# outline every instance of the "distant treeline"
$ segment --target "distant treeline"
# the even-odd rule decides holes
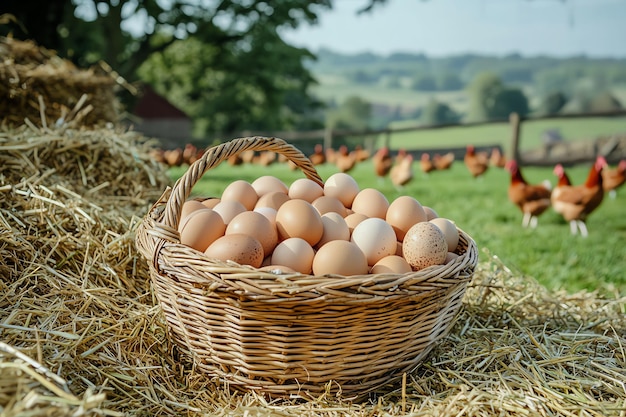
[[[559,91],[571,94],[582,88],[605,89],[617,85],[626,85],[626,59],[592,58],[585,56],[576,56],[564,58],[545,56],[532,56],[528,57],[517,54],[502,56],[494,56],[467,54],[436,58],[417,53],[393,53],[386,56],[372,53],[345,54],[334,52],[328,49],[321,49],[316,52],[317,60],[310,63],[310,69],[315,73],[332,73],[342,75],[352,82],[362,84],[383,84],[389,87],[409,87],[419,91],[451,91],[463,88],[470,83],[479,74],[485,72],[495,73],[504,83],[523,85],[532,84],[537,92]]]

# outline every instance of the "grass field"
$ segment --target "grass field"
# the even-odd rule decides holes
[[[482,179],[473,180],[461,161],[456,161],[451,170],[436,172],[427,177],[415,166],[415,180],[402,190],[396,190],[388,179],[382,183],[374,176],[372,163],[366,160],[350,172],[362,188],[373,187],[383,192],[390,201],[401,195],[412,195],[422,203],[435,209],[440,216],[454,220],[458,226],[474,238],[479,248],[479,255],[483,260],[495,255],[509,268],[524,275],[533,277],[550,289],[563,288],[570,292],[598,289],[602,293],[617,291],[626,293],[626,251],[623,246],[626,241],[626,217],[623,210],[626,205],[626,188],[622,189],[614,201],[606,197],[601,206],[590,217],[588,223],[589,237],[571,236],[568,225],[553,211],[546,212],[539,220],[539,227],[533,230],[521,228],[521,213],[507,199],[508,172],[492,167]],[[274,175],[288,184],[304,175],[298,171],[292,171],[284,164],[275,164],[266,168],[251,166],[232,167],[224,163],[205,173],[192,189],[192,194],[202,196],[219,196],[226,185],[237,179],[252,181],[262,175]],[[554,177],[549,168],[529,168],[524,170],[527,181],[536,183],[548,178],[554,184]],[[589,167],[582,166],[571,168],[568,172],[574,183],[582,183],[586,177]],[[317,171],[324,180],[337,170],[333,165],[322,165]],[[171,178],[178,178],[187,168],[182,167],[170,170]]]

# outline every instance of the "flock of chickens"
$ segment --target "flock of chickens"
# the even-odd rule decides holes
[[[553,187],[547,180],[540,184],[528,184],[515,160],[507,160],[497,147],[488,152],[477,152],[473,145],[467,145],[463,161],[472,178],[478,178],[485,174],[490,167],[505,168],[510,174],[510,184],[508,190],[508,197],[523,213],[522,227],[537,227],[538,217],[551,207],[569,223],[572,235],[580,233],[583,237],[588,236],[586,219],[601,203],[607,193],[614,198],[616,191],[626,180],[626,160],[620,161],[617,167],[611,168],[603,156],[598,156],[590,170],[586,180],[583,184],[573,185],[561,164],[557,164],[553,171],[557,178],[557,184]],[[393,156],[387,147],[380,148],[373,154],[359,146],[350,151],[344,144],[336,150],[317,144],[309,158],[314,165],[334,164],[340,172],[348,173],[359,163],[371,158],[375,173],[380,180],[388,176],[395,188],[402,188],[414,179],[414,156],[402,148]],[[188,143],[184,149],[165,151],[159,150],[152,154],[155,159],[169,166],[179,166],[192,163],[202,156],[203,151]],[[252,164],[267,166],[275,162],[287,162],[294,171],[297,166],[282,155],[271,152],[245,151],[228,159],[229,165]],[[450,169],[455,160],[455,154],[450,152],[444,155],[423,153],[419,161],[420,170],[427,175],[434,171]]]

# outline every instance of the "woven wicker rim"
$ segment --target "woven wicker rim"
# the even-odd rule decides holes
[[[434,290],[457,282],[460,273],[469,267],[473,269],[477,262],[477,252],[474,240],[458,227],[459,241],[458,258],[446,264],[433,266],[421,270],[403,274],[371,274],[350,276],[328,275],[278,274],[229,261],[224,262],[206,257],[203,253],[182,244],[177,230],[183,203],[190,197],[192,188],[207,171],[232,156],[248,150],[276,152],[287,157],[310,179],[323,186],[323,182],[309,159],[292,145],[279,138],[257,136],[234,139],[208,149],[201,158],[192,164],[182,177],[153,205],[137,233],[137,244],[140,251],[152,264],[158,274],[171,269],[171,261],[181,262],[175,275],[169,274],[171,279],[193,282],[193,285],[214,291],[225,291],[259,300],[263,299],[274,302],[285,300],[294,301],[294,297],[303,300],[318,299],[321,295],[350,300],[381,296],[390,297],[400,297],[418,293],[423,294],[426,288],[430,287]]]

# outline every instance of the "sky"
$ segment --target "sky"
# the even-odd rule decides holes
[[[525,56],[545,55],[563,57],[585,54],[590,57],[601,57],[626,58],[626,0],[388,0],[386,4],[379,6],[369,14],[357,15],[356,11],[365,4],[367,0],[335,0],[333,9],[321,12],[318,24],[313,26],[304,24],[298,29],[283,32],[283,37],[288,43],[316,51],[321,47],[347,54],[371,52],[383,55],[398,52],[423,53],[432,58],[466,53],[496,55],[500,56],[515,53]]]

